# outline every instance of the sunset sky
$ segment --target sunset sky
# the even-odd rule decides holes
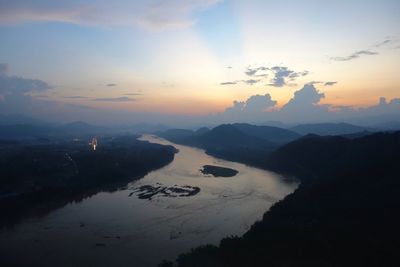
[[[271,109],[280,109],[306,84],[312,83],[325,96],[313,104],[323,105],[329,104],[331,110],[336,107],[363,108],[377,104],[381,96],[388,100],[400,97],[400,1],[395,0],[269,1],[168,0],[160,1],[107,1],[103,0],[69,1],[38,0],[34,1],[0,1],[0,113],[24,113],[34,116],[44,116],[53,109],[68,112],[73,107],[145,114],[198,115],[205,116],[222,112],[236,101],[245,101],[252,96],[268,94],[276,104]],[[79,119],[76,115],[68,117],[63,114],[65,120]],[[50,106],[41,112],[36,106]],[[26,86],[17,92],[19,86]]]

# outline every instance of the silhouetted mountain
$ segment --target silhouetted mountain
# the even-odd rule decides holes
[[[268,140],[274,143],[281,144],[290,142],[300,137],[300,135],[294,132],[289,130],[276,127],[268,126],[257,126],[249,124],[243,123],[237,123],[232,125],[247,135],[263,139]]]
[[[297,138],[300,136],[292,131],[275,127],[265,126],[256,126],[248,124],[226,124],[220,125],[210,130],[207,128],[201,128],[195,132],[190,130],[173,129],[157,133],[160,136],[170,141],[181,144],[199,147],[205,149],[207,153],[216,156],[225,158],[231,160],[246,163],[253,165],[258,166],[263,164],[262,160],[272,151],[281,145]]]
[[[252,136],[244,132],[234,125],[232,124],[225,124],[216,127],[210,130],[203,129],[199,131],[184,130],[174,129],[158,133],[158,135],[170,141],[180,144],[194,146],[205,149],[207,153],[216,156],[239,162],[252,162],[254,165],[261,164],[261,160],[267,154],[274,150],[278,145],[268,140]],[[251,132],[248,128],[252,127],[243,127],[247,132]]]
[[[197,141],[201,144],[206,147],[213,147],[232,146],[236,147],[240,146],[241,147],[245,146],[250,147],[255,147],[261,144],[264,145],[272,145],[272,143],[266,139],[256,138],[245,133],[239,129],[234,125],[229,124],[225,124],[216,127],[209,131],[197,137]]]
[[[329,135],[340,135],[351,134],[368,130],[371,130],[371,128],[358,126],[346,123],[319,123],[317,124],[303,124],[290,128],[293,131],[300,134],[304,135],[308,134]]]
[[[264,167],[288,175],[297,177],[302,183],[295,192],[273,206],[264,216],[262,221],[255,223],[243,237],[234,237],[223,239],[218,247],[209,245],[195,249],[189,253],[181,255],[178,259],[178,266],[341,266],[396,266],[398,259],[398,249],[400,245],[400,216],[398,212],[400,208],[400,184],[398,163],[400,162],[400,132],[394,133],[379,133],[353,139],[336,136],[325,137],[310,135],[283,146],[268,156],[264,162]]]
[[[210,131],[210,129],[206,127],[202,127],[198,129],[195,131],[195,134],[200,135],[204,134]]]

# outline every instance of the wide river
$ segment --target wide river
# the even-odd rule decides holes
[[[193,247],[205,244],[218,244],[222,238],[233,235],[243,235],[274,203],[283,198],[298,186],[294,183],[287,183],[277,174],[238,163],[223,160],[207,155],[203,150],[174,144],[154,136],[146,135],[140,138],[153,143],[174,145],[179,151],[171,164],[152,172],[140,179],[129,184],[126,189],[108,193],[99,193],[78,203],[71,203],[40,218],[28,219],[13,228],[0,232],[0,258],[23,265],[52,266],[156,266],[164,259],[174,260],[180,253],[189,251]],[[142,185],[165,186],[183,186],[187,185],[201,188],[197,195],[182,197],[170,197],[160,194],[148,199],[140,199],[136,189]],[[215,178],[201,173],[200,169],[207,164],[231,168],[239,171],[236,176]]]

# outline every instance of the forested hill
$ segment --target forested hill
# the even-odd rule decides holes
[[[307,136],[286,145],[271,154],[264,162],[265,167],[281,173],[295,176],[303,182],[295,192],[273,206],[264,216],[262,221],[255,224],[242,238],[235,237],[223,239],[219,247],[209,246],[198,248],[187,254],[181,255],[178,259],[178,266],[331,266],[397,266],[398,260],[397,252],[400,245],[400,211],[400,132],[394,133],[379,133],[355,139],[336,137]]]

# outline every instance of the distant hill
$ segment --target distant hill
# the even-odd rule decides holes
[[[316,124],[302,124],[293,127],[289,129],[301,135],[311,134],[324,135],[339,135],[352,134],[365,131],[370,131],[372,128],[367,127],[358,126],[346,123],[318,123]]]
[[[256,146],[261,144],[278,145],[290,142],[300,137],[300,135],[290,130],[269,126],[259,126],[242,123],[237,123],[233,124],[223,124],[216,127],[211,130],[205,127],[201,128],[196,131],[181,129],[171,129],[162,132],[158,132],[157,134],[173,142],[204,146],[219,145],[248,146]]]

